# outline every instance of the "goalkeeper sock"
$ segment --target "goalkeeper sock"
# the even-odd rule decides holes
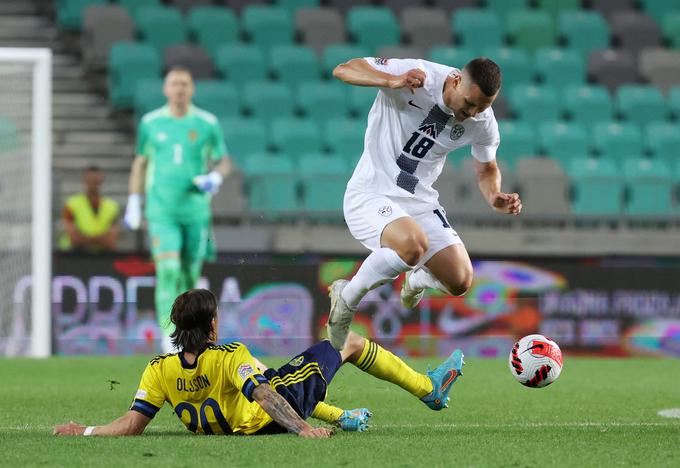
[[[342,416],[343,410],[334,406],[327,404],[323,402],[318,402],[312,414],[312,417],[321,420],[330,424],[336,424],[338,419]]]
[[[401,359],[375,343],[365,340],[365,345],[360,357],[354,364],[359,369],[372,375],[378,378],[395,384],[417,397],[421,398],[433,391],[433,386],[430,378],[423,374],[417,372],[410,367]]]
[[[409,285],[408,283],[409,288],[416,291],[431,288],[436,289],[448,295],[451,295],[450,291],[436,278],[432,274],[429,270],[424,267],[412,273],[408,277]]]
[[[155,297],[156,315],[159,326],[165,335],[170,335],[174,330],[174,326],[170,320],[171,309],[175,299],[179,294],[180,264],[179,259],[173,256],[164,258],[156,262],[156,280]]]
[[[412,267],[405,263],[393,249],[387,248],[380,248],[373,251],[366,259],[350,282],[346,285],[341,294],[348,307],[355,309],[367,292],[397,278],[401,272],[410,270]]]

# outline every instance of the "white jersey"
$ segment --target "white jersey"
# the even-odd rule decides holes
[[[412,69],[422,69],[426,75],[424,87],[416,89],[413,95],[408,88],[394,89],[380,88],[369,114],[364,144],[364,151],[348,184],[348,189],[400,198],[406,205],[432,204],[438,201],[438,193],[432,186],[442,171],[448,152],[472,144],[472,156],[481,162],[489,162],[495,159],[497,149],[500,141],[497,122],[491,107],[463,122],[457,122],[452,111],[443,103],[443,88],[446,78],[460,73],[458,69],[419,59],[390,59],[369,57],[364,59],[377,70],[398,76]]]

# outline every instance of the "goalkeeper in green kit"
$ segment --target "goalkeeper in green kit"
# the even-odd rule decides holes
[[[145,115],[140,122],[137,136],[136,157],[133,162],[129,185],[130,192],[124,219],[126,226],[131,229],[140,229],[142,217],[142,205],[145,195],[144,214],[147,220],[152,253],[156,269],[155,305],[157,318],[162,334],[163,352],[174,352],[169,336],[173,330],[170,321],[170,313],[174,299],[182,292],[197,287],[203,260],[215,259],[211,231],[210,200],[232,168],[221,129],[216,116],[192,105],[194,87],[190,70],[178,67],[170,70],[166,75],[163,90],[167,100],[166,105]]]

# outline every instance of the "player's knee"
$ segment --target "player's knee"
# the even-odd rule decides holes
[[[426,235],[421,232],[411,232],[405,236],[402,240],[400,247],[397,252],[404,262],[412,266],[417,264],[421,259],[429,247],[429,242]]]
[[[355,362],[360,357],[365,345],[365,338],[351,331],[350,331],[347,338],[344,348],[341,353],[345,359],[351,362]]]
[[[470,270],[466,270],[462,271],[454,278],[450,281],[447,282],[446,286],[450,293],[455,296],[461,296],[465,294],[470,288],[472,284],[473,278],[473,273],[471,269]]]

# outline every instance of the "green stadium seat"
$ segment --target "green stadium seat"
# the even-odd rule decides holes
[[[634,124],[625,122],[602,122],[595,124],[592,136],[593,147],[603,158],[618,162],[632,156],[637,156],[643,152],[642,136],[638,126]]]
[[[378,91],[372,87],[364,87],[352,86],[349,90],[349,97],[350,109],[352,113],[365,123],[367,115],[371,108],[375,100]]]
[[[241,22],[243,31],[247,34],[252,43],[264,49],[278,45],[293,44],[294,28],[292,16],[290,12],[283,8],[272,7],[264,5],[249,5],[244,8],[241,14]]]
[[[347,27],[356,44],[367,49],[373,53],[380,47],[400,44],[400,39],[401,33],[399,23],[394,13],[389,8],[374,6],[357,6],[350,9],[347,15]]]
[[[534,125],[536,125],[547,122],[553,122],[559,120],[560,116],[560,107],[558,98],[558,94],[554,88],[546,86],[524,85],[516,85],[509,90],[508,99],[513,112],[519,119]]]
[[[641,85],[633,85],[629,84],[620,86],[617,91],[617,107],[621,118],[627,121],[641,125],[654,121],[665,121],[668,113],[668,109],[664,98],[659,89],[653,86]]]
[[[344,44],[338,44],[334,45],[331,45],[325,48],[322,55],[322,66],[324,74],[331,76],[334,68],[338,65],[355,58],[361,58],[369,56],[370,54],[369,50],[364,47]]]
[[[248,160],[244,161],[243,168],[246,175],[246,181],[248,188],[250,210],[262,214],[269,220],[275,220],[292,215],[300,209],[297,194],[297,176],[293,163],[283,155],[262,154],[251,156]]]
[[[80,31],[84,9],[91,5],[104,4],[107,0],[57,0],[56,4],[57,22],[60,28],[72,31]]]
[[[574,86],[568,86],[564,91],[562,99],[564,109],[569,119],[589,127],[600,121],[608,121],[613,119],[614,113],[613,103],[608,91],[605,87],[597,85],[576,85]]]
[[[609,48],[610,42],[610,29],[608,23],[599,12],[582,10],[582,11],[560,13],[558,21],[560,34],[564,37],[567,46],[572,49],[578,50],[584,57],[593,50],[605,49]]]
[[[638,0],[644,12],[653,18],[660,25],[669,14],[680,13],[680,3],[676,0]]]
[[[514,46],[522,48],[531,53],[543,47],[552,46],[556,41],[556,30],[555,23],[549,14],[535,10],[524,10],[522,11],[515,11],[509,14],[506,24],[506,31]]]
[[[666,122],[652,122],[645,126],[644,139],[646,148],[654,157],[665,161],[672,165],[680,163],[680,125]]]
[[[305,8],[315,8],[320,6],[320,0],[274,0],[275,6],[286,9],[293,15],[295,14],[298,9]]]
[[[238,116],[241,114],[240,95],[237,88],[232,84],[228,82],[211,80],[209,81],[197,81],[195,85],[195,92],[194,101],[196,105],[214,114],[219,119]]]
[[[568,12],[579,11],[581,8],[581,0],[538,0],[537,5],[538,9],[551,15],[553,18],[557,18],[561,13]]]
[[[116,0],[115,4],[116,3],[120,5],[127,10],[134,22],[136,22],[138,12],[142,9],[148,7],[161,7],[161,0]]]
[[[492,10],[466,8],[462,8],[455,11],[451,18],[451,26],[454,33],[458,39],[461,46],[469,49],[473,48],[478,50],[482,48],[499,48],[503,46],[504,33],[502,21],[500,15]]]
[[[206,6],[194,7],[189,13],[187,20],[190,33],[198,44],[202,47],[216,60],[218,50],[223,44],[230,43],[235,43],[239,41],[239,35],[238,22],[235,15],[230,9],[217,7]]]
[[[671,46],[675,49],[680,49],[680,11],[673,13],[669,14],[663,19],[662,23],[662,30],[665,37],[669,42]]]
[[[301,178],[303,193],[303,207],[309,217],[313,218],[330,219],[338,221],[343,219],[343,209],[342,209],[344,194],[350,173],[350,169],[346,161],[321,154],[304,156],[299,162],[298,169]]]
[[[586,129],[583,125],[576,123],[555,122],[557,123],[544,123],[539,127],[540,145],[546,155],[555,160],[566,170],[568,168],[570,161],[577,157],[587,157],[589,153],[588,133]]]
[[[667,215],[672,213],[673,183],[671,173],[671,168],[665,161],[643,158],[627,159],[623,167],[628,190],[628,198],[625,210],[629,215]]]
[[[138,10],[135,23],[141,39],[145,42],[151,44],[161,55],[165,48],[171,45],[180,44],[187,42],[187,29],[181,13],[178,9],[169,7],[145,7]]]
[[[533,79],[533,68],[528,54],[524,49],[503,47],[504,48],[495,48],[485,49],[482,54],[496,62],[502,71],[503,79],[503,89],[508,90],[517,85],[526,85],[532,83]]]
[[[133,104],[136,120],[141,119],[145,114],[161,107],[167,103],[167,99],[163,93],[163,80],[159,78],[149,78],[140,80],[135,84],[134,93]]]
[[[257,46],[241,44],[226,44],[218,48],[215,60],[215,64],[220,74],[224,77],[239,83],[244,83],[266,79],[268,74],[266,64],[264,53]]]
[[[597,215],[617,215],[622,212],[623,192],[623,181],[612,161],[587,158],[573,159],[569,166],[568,172],[571,179],[574,196],[572,203],[572,212],[576,214]]]
[[[277,83],[265,81],[246,83],[243,88],[243,101],[245,106],[251,115],[257,118],[270,119],[272,111],[275,111],[277,117],[293,116],[294,110],[294,104],[293,95],[289,87],[282,83]]]
[[[484,4],[487,10],[495,12],[500,15],[504,18],[510,14],[518,10],[523,10],[529,6],[529,0],[484,0]]]
[[[680,120],[680,86],[675,86],[670,89],[668,95],[668,99],[667,101],[670,108],[671,112],[676,120]]]
[[[324,139],[326,144],[333,154],[353,165],[359,160],[363,152],[364,146],[364,137],[366,128],[365,121],[353,119],[333,119],[325,123],[324,130]]]
[[[458,68],[461,68],[471,60],[477,57],[477,54],[471,49],[459,47],[445,46],[435,46],[428,51],[428,60],[434,62],[451,66]]]
[[[319,64],[314,50],[306,46],[286,45],[276,46],[271,48],[269,61],[272,72],[277,79],[291,86],[296,86],[303,82],[319,79],[320,75]]]
[[[297,93],[297,105],[306,117],[320,121],[325,121],[335,118],[341,118],[347,116],[349,112],[348,91],[348,87],[340,83],[317,81],[313,81],[299,85]]]
[[[499,122],[499,131],[501,135],[501,139],[499,148],[497,152],[499,160],[506,164],[509,168],[513,169],[517,161],[523,157],[529,157],[537,155],[536,137],[532,126],[524,122],[518,121],[513,121],[503,120]],[[465,152],[465,155],[470,155],[469,147]],[[452,163],[455,160],[451,158]]]
[[[534,62],[536,73],[543,84],[550,85],[561,91],[567,86],[574,85],[584,84],[586,77],[586,65],[583,56],[574,50],[555,48],[545,48],[537,51]]]
[[[263,120],[238,117],[220,119],[220,123],[230,155],[240,167],[244,167],[245,162],[253,156],[265,153],[268,148],[268,142],[267,137],[269,132]]]
[[[319,153],[322,149],[322,144],[321,131],[317,122],[311,119],[287,118],[278,118],[273,121],[271,128],[271,140],[275,149],[290,156],[294,161],[298,160],[303,155],[310,153]]]
[[[120,108],[132,107],[136,83],[144,79],[157,78],[161,75],[161,63],[159,55],[153,47],[147,44],[133,43],[117,43],[112,46],[109,56],[108,67],[108,79],[109,99],[114,106]]]

